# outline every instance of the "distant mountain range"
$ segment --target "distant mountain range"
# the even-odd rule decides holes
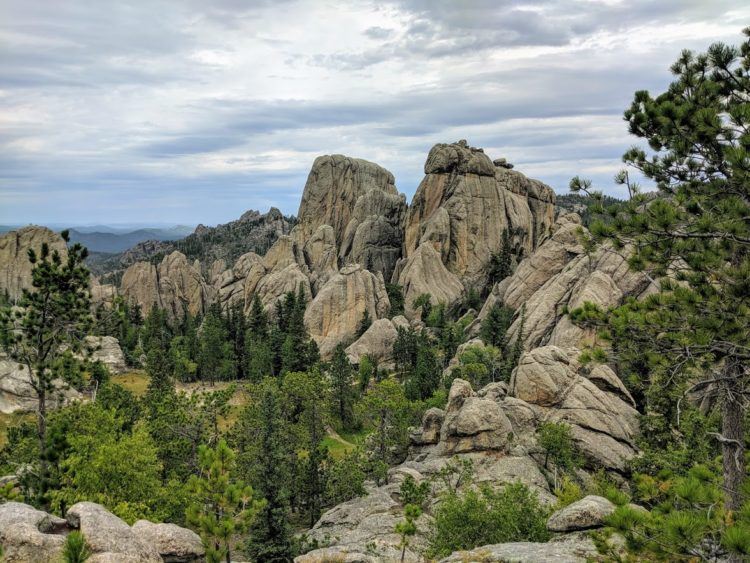
[[[169,228],[148,228],[122,232],[117,229],[90,230],[86,228],[69,229],[71,243],[80,243],[88,248],[91,252],[110,253],[120,253],[146,240],[169,241],[182,239],[192,233],[193,228],[184,226],[177,226]]]

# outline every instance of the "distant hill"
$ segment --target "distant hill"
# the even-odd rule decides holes
[[[591,223],[592,217],[591,209],[596,202],[594,199],[584,194],[568,193],[569,194],[557,195],[555,205],[558,210],[563,210],[567,212],[573,212],[578,213],[581,217],[583,224],[588,227]],[[604,195],[603,200],[604,207],[608,207],[618,203],[622,203],[622,200],[610,196]]]
[[[258,211],[252,210],[247,211],[237,220],[211,227],[198,225],[194,232],[183,238],[168,240],[152,238],[140,241],[117,252],[94,251],[87,262],[94,274],[102,276],[103,283],[112,282],[119,285],[119,280],[124,270],[133,263],[140,261],[160,262],[165,255],[175,251],[181,251],[190,261],[199,260],[205,274],[215,260],[223,260],[229,267],[242,255],[251,251],[263,255],[279,236],[287,234],[296,223],[296,217],[285,217],[277,208],[271,208],[268,213],[262,214]]]
[[[165,241],[171,241],[183,238],[191,232],[185,232],[186,227],[140,229],[132,231],[120,232],[114,229],[106,231],[102,230],[91,231],[86,228],[75,228],[69,230],[71,243],[80,243],[88,248],[90,252],[109,253],[117,253],[122,252],[140,243],[148,240]]]

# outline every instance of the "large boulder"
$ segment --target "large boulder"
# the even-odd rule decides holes
[[[430,151],[424,169],[426,175],[417,189],[405,221],[405,257],[409,258],[423,243],[432,244],[440,254],[449,271],[457,275],[466,285],[481,286],[486,280],[486,268],[492,254],[501,248],[503,232],[507,228],[512,234],[514,244],[528,254],[549,234],[554,210],[554,192],[548,187],[503,166],[496,166],[482,150],[471,147],[463,140],[457,143],[436,145]],[[533,199],[533,207],[528,203]]]
[[[407,207],[405,195],[372,188],[358,198],[341,242],[340,257],[345,262],[362,264],[368,270],[381,273],[385,279],[390,279],[397,262],[401,256],[403,241],[403,222]]]
[[[515,542],[482,546],[469,551],[459,551],[440,561],[440,563],[458,563],[471,562],[494,563],[584,563],[591,560],[595,560],[599,554],[593,542],[588,536],[579,534],[568,534],[545,543],[527,542]]]
[[[322,287],[305,312],[305,324],[311,336],[318,343],[322,357],[328,357],[339,343],[353,340],[366,310],[372,320],[384,317],[390,309],[390,305],[382,276],[374,274],[355,264],[344,267]]]
[[[103,507],[97,504],[89,502],[80,502],[70,507],[66,515],[69,527],[80,530],[93,554],[89,561],[95,562],[116,561],[127,563],[159,563],[163,561],[157,548],[149,543],[145,536],[132,529],[122,520],[109,512]]]
[[[547,528],[554,532],[569,532],[603,527],[606,523],[606,519],[615,511],[616,507],[612,502],[605,498],[592,494],[553,513],[547,521]]]
[[[168,523],[154,523],[144,520],[138,520],[132,527],[132,531],[148,544],[152,546],[158,551],[165,563],[196,563],[204,561],[205,551],[200,537],[194,531]]]
[[[431,294],[433,306],[439,303],[450,305],[460,299],[464,289],[458,277],[447,269],[441,260],[440,256],[433,246],[425,243],[419,246],[405,262],[396,281],[402,286],[407,317],[414,318],[416,311],[413,306],[415,300],[422,294]]]
[[[124,354],[116,337],[108,336],[87,336],[84,340],[85,347],[90,351],[89,360],[95,362],[100,361],[113,374],[119,374],[128,370]]]
[[[23,289],[30,289],[32,285],[31,273],[32,267],[28,257],[28,251],[33,250],[39,255],[43,245],[47,245],[51,253],[57,251],[63,259],[67,259],[67,248],[64,239],[58,234],[44,227],[30,226],[0,235],[0,294],[7,293],[11,301],[15,301],[21,297]]]
[[[0,413],[9,414],[20,412],[33,412],[38,408],[37,396],[32,384],[32,377],[27,367],[7,358],[0,356]],[[67,386],[60,380],[52,381],[53,391],[47,393],[47,409],[57,408],[76,400],[81,400],[83,396],[77,391]]]
[[[397,340],[399,327],[407,328],[410,324],[403,316],[398,316],[393,319],[386,318],[375,320],[360,338],[347,348],[346,352],[350,362],[354,364],[359,364],[362,358],[366,355],[379,364],[385,366],[393,365],[393,346]]]
[[[622,393],[624,387],[612,370],[598,376],[605,379],[597,385],[596,378],[590,379],[576,359],[580,352],[576,349],[564,350],[554,346],[544,346],[521,355],[518,368],[512,374],[509,394],[517,400],[527,404],[536,414],[537,421],[563,422],[571,426],[571,431],[575,444],[591,464],[621,471],[625,470],[627,461],[636,454],[635,438],[638,432],[638,414],[628,396]]]
[[[0,544],[4,549],[4,556],[3,561],[7,563],[58,563],[62,558],[62,552],[65,541],[65,536],[58,533],[66,528],[66,521],[24,504],[16,502],[7,502],[0,505]]]

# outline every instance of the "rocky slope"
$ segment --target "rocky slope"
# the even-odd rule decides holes
[[[60,235],[44,227],[30,226],[15,231],[11,231],[0,236],[0,294],[7,294],[11,301],[15,301],[20,298],[23,288],[30,288],[32,267],[28,259],[28,249],[34,249],[38,254],[45,243],[51,252],[58,251],[63,259],[67,257],[67,248],[65,242]]]

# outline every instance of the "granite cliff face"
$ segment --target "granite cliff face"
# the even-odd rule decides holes
[[[408,259],[422,244],[429,243],[438,251],[446,267],[466,285],[479,286],[486,282],[486,270],[491,254],[500,250],[503,232],[507,228],[515,241],[528,254],[549,236],[554,217],[554,193],[550,187],[507,168],[501,162],[498,166],[480,149],[471,147],[464,141],[451,144],[437,144],[429,153],[424,169],[426,175],[420,184],[409,208],[405,223],[404,258]]]
[[[30,226],[0,235],[0,294],[7,294],[11,301],[15,301],[21,297],[22,289],[31,287],[31,276],[32,266],[28,259],[28,252],[31,248],[38,254],[45,243],[52,252],[57,251],[64,260],[67,256],[67,248],[64,240],[60,235],[44,227]]]

